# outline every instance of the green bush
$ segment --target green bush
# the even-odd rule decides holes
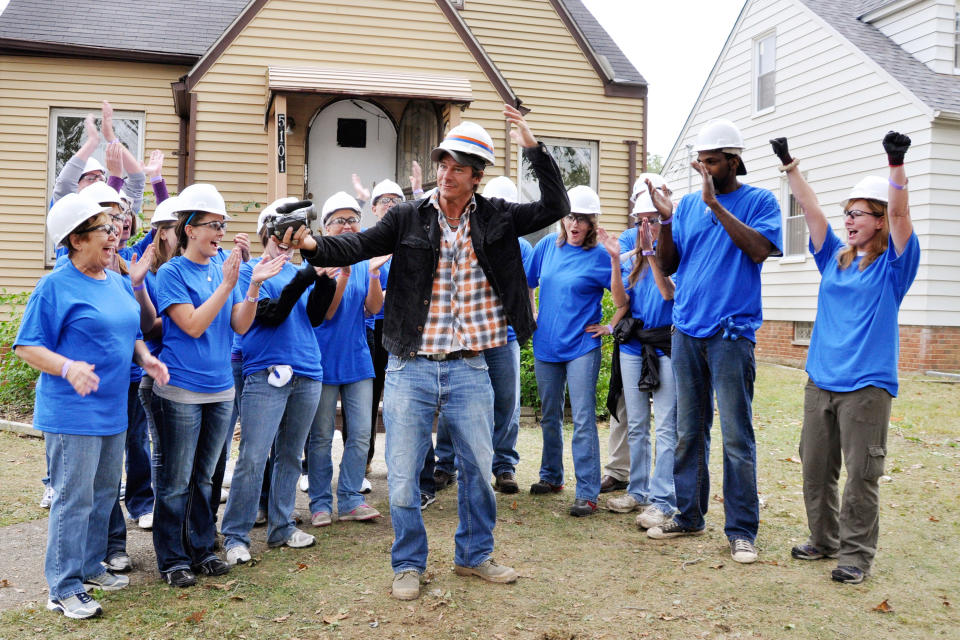
[[[532,338],[526,345],[521,348],[521,369],[520,373],[521,387],[521,405],[539,409],[540,402],[537,390],[532,343]],[[606,401],[609,385],[611,371],[611,361],[613,349],[613,336],[603,336],[602,341],[602,351],[601,362],[596,391],[596,410],[599,417],[607,417]],[[614,314],[615,309],[610,292],[605,290],[602,302],[603,312],[603,323],[608,323]]]
[[[29,293],[10,294],[4,290],[0,295],[0,310],[7,318],[0,321],[0,403],[6,411],[19,414],[29,413],[33,410],[35,387],[39,372],[28,365],[13,353],[12,348],[22,317],[24,307],[29,297]]]

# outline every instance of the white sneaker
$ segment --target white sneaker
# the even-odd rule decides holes
[[[748,564],[756,562],[758,558],[758,554],[754,545],[751,541],[743,539],[735,539],[730,541],[731,553],[732,558],[735,562]]]
[[[309,480],[308,475],[302,474],[299,479],[298,483],[298,487],[300,491],[306,493],[309,489]]]
[[[372,492],[372,485],[369,480],[365,477],[362,482],[360,492],[362,494],[368,494]]]
[[[620,513],[628,513],[637,509],[641,504],[632,496],[628,494],[608,499],[606,503],[607,509],[613,512]]]
[[[123,482],[120,485],[119,490],[119,494],[118,499],[121,500],[125,500],[126,484],[127,483]]]
[[[153,525],[153,513],[151,512],[143,515],[138,518],[138,528],[145,530],[151,530]]]
[[[234,472],[236,462],[236,458],[232,458],[228,460],[225,466],[224,475],[221,484],[222,487],[226,488],[230,488],[232,484],[232,479]]]
[[[670,521],[672,516],[666,513],[655,505],[650,505],[641,513],[637,516],[636,521],[637,526],[642,529],[649,529],[654,527],[658,527]]]
[[[250,562],[251,558],[248,548],[241,544],[227,550],[226,557],[226,561],[228,565],[233,566]]]
[[[227,502],[229,495],[229,490],[227,489],[221,488],[220,493],[220,503],[222,504]]]
[[[283,544],[292,548],[302,548],[311,546],[315,544],[316,540],[314,536],[306,533],[299,529],[294,529],[294,530],[290,537]]]
[[[50,509],[54,495],[54,490],[50,485],[46,486],[42,497],[39,503],[39,507],[46,509]]]
[[[58,611],[68,618],[77,619],[85,619],[100,615],[102,611],[100,604],[94,599],[84,592],[60,600],[54,599],[49,599],[47,603],[46,608],[51,611]]]
[[[132,570],[132,563],[129,556],[126,552],[120,551],[113,554],[103,562],[109,571],[118,572],[126,572]]]

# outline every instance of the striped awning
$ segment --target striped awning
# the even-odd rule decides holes
[[[270,66],[267,71],[268,104],[276,93],[312,93],[357,96],[384,97],[428,100],[459,103],[469,103],[474,100],[469,79],[464,77],[365,69],[307,67],[285,67]]]

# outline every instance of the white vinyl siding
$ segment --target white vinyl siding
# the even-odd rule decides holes
[[[922,0],[917,2],[901,3],[903,8],[893,7],[890,13],[874,20],[872,24],[899,46],[937,73],[952,73],[956,65],[956,20],[957,8],[956,3],[949,0]]]

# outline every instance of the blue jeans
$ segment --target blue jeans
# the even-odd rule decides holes
[[[373,379],[369,378],[348,384],[340,385],[323,384],[318,407],[310,431],[308,454],[309,462],[308,466],[310,511],[314,513],[322,511],[332,512],[332,493],[331,488],[333,469],[331,446],[335,426],[337,399],[341,401],[344,418],[347,422],[346,435],[340,466],[337,489],[337,506],[339,514],[345,515],[366,501],[360,491],[365,473],[370,434],[370,412],[372,400]]]
[[[45,433],[45,449],[49,464],[49,482],[55,492],[50,511],[44,571],[49,588],[50,598],[60,600],[84,592],[83,580],[102,575],[106,570],[101,563],[106,556],[108,524],[112,506],[116,500],[122,470],[125,433],[108,436],[87,436]]]
[[[493,458],[492,473],[496,475],[507,472],[514,472],[519,461],[519,456],[516,447],[519,430],[520,404],[520,347],[515,339],[502,346],[486,349],[484,354],[494,395]],[[447,429],[438,429],[436,448],[436,467],[451,474],[455,467],[452,443]]]
[[[493,531],[496,520],[496,501],[489,477],[492,466],[492,416],[493,394],[483,356],[439,362],[420,357],[400,358],[391,354],[386,368],[384,410],[390,509],[395,538],[391,553],[393,571],[413,570],[421,573],[425,570],[428,551],[427,538],[420,506],[420,484],[418,480],[430,442],[434,415],[439,409],[439,423],[450,431],[459,471],[458,498],[459,523],[455,536],[455,565],[473,567],[486,562],[493,550]]]
[[[747,339],[723,340],[721,331],[708,338],[697,339],[675,330],[672,340],[672,357],[677,386],[678,406],[674,477],[679,513],[676,519],[681,526],[694,529],[703,529],[710,498],[708,462],[713,411],[713,394],[716,393],[723,444],[723,491],[725,515],[725,532],[729,539],[744,539],[755,541],[758,529],[759,515],[756,474],[756,449],[752,418],[752,404],[755,375],[754,344]]]
[[[162,461],[157,469],[153,537],[159,570],[164,573],[197,565],[215,557],[215,521],[211,506],[212,477],[230,430],[229,420],[232,410],[232,402],[216,402],[204,404],[186,404],[161,398],[157,425]]]
[[[639,391],[638,384],[642,369],[642,357],[620,351],[620,360],[624,397],[627,413],[628,434],[627,439],[630,456],[630,465],[628,493],[642,504],[651,503],[667,514],[673,513],[676,508],[676,499],[674,487],[674,453],[677,441],[676,416],[677,395],[675,379],[670,357],[664,355],[659,357],[660,386],[652,393]],[[653,457],[649,438],[651,416],[650,407],[651,395],[653,403],[653,412],[656,418],[655,435],[656,463],[651,476]]]
[[[564,485],[563,456],[563,416],[565,400],[565,385],[569,390],[574,429],[571,446],[576,478],[576,498],[596,503],[601,484],[599,441],[596,423],[596,389],[601,353],[599,348],[571,361],[558,363],[535,360],[535,370],[542,411],[541,424],[543,443],[540,479],[554,485]]]
[[[321,382],[296,375],[287,385],[277,388],[268,384],[268,371],[262,370],[249,375],[245,381],[242,398],[241,440],[229,496],[221,527],[225,550],[239,545],[250,546],[249,533],[255,523],[267,461],[273,446],[275,456],[271,474],[267,541],[270,546],[281,545],[291,536],[296,525],[291,516],[295,508],[296,484],[300,474],[300,456],[320,398]]]

